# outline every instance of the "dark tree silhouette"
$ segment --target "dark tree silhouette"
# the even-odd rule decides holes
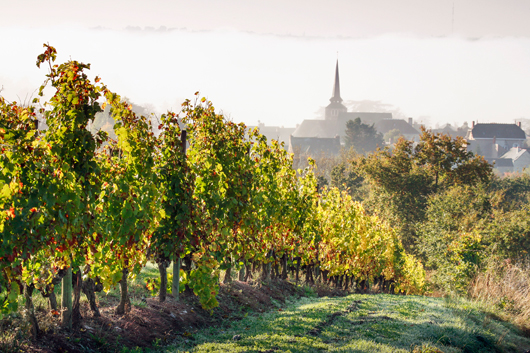
[[[383,135],[377,131],[373,125],[369,125],[362,123],[360,118],[356,118],[355,120],[351,120],[346,123],[345,140],[347,148],[353,147],[357,153],[366,153],[371,152],[383,146]]]

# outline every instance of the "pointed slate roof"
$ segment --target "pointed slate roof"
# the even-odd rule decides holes
[[[340,88],[339,75],[338,58],[336,64],[335,80],[333,89],[332,96],[330,99],[330,102],[335,103],[340,103],[344,100],[340,97]]]

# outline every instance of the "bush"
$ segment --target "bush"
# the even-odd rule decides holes
[[[425,258],[428,269],[434,270],[432,281],[439,289],[452,293],[464,294],[470,282],[475,275],[483,257],[486,244],[482,241],[484,229],[491,215],[492,210],[489,196],[482,187],[455,186],[442,193],[434,195],[429,199],[426,214],[426,221],[418,225],[419,243],[419,250]]]
[[[530,205],[526,204],[517,209],[510,211],[504,212],[500,210],[495,210],[493,219],[491,221],[485,234],[485,240],[489,246],[489,253],[494,255],[502,259],[510,259],[514,262],[519,262],[528,259],[530,252]]]

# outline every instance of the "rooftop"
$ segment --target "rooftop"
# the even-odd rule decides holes
[[[297,154],[306,155],[310,155],[316,157],[322,154],[331,155],[335,155],[339,154],[341,147],[339,138],[330,138],[308,137],[300,137],[290,136],[290,143],[289,152]]]
[[[471,131],[472,136],[474,139],[483,138],[490,139],[494,138],[501,139],[526,139],[526,135],[524,131],[516,124],[504,124],[491,123],[487,124],[475,124]]]
[[[515,148],[511,148],[508,152],[504,154],[501,158],[507,158],[512,160],[516,160],[520,157],[525,153],[528,151],[526,149],[522,149],[518,147],[513,147]]]
[[[486,158],[487,162],[491,164],[495,167],[504,167],[513,168],[513,160],[508,158]]]
[[[379,121],[385,119],[392,119],[392,113],[386,113],[356,112],[344,112],[339,115],[337,120],[319,120],[321,119],[304,120],[296,129],[293,134],[294,137],[311,137],[334,138],[338,135],[342,137],[345,136],[346,126],[347,121],[354,120],[358,117],[360,118],[362,123],[370,125],[375,124]]]
[[[419,135],[419,132],[410,124],[407,121],[399,119],[383,119],[374,124],[377,131],[383,134],[395,129],[399,130],[402,134],[407,135]]]

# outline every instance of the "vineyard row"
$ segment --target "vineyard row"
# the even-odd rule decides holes
[[[248,131],[246,125],[233,123],[217,113],[211,103],[197,94],[194,102],[186,101],[179,113],[169,112],[161,116],[155,130],[150,119],[134,113],[130,104],[111,91],[97,77],[92,83],[85,72],[91,66],[75,61],[55,65],[56,50],[45,44],[45,52],[39,56],[37,64],[48,66],[47,78],[39,92],[41,96],[46,85],[53,87],[54,95],[45,103],[36,98],[31,106],[23,106],[0,97],[0,229],[0,316],[15,310],[19,294],[24,296],[35,336],[39,329],[32,309],[31,294],[35,289],[54,300],[53,287],[63,281],[62,320],[67,327],[79,322],[79,297],[84,291],[98,315],[93,292],[120,284],[122,296],[116,313],[124,313],[130,305],[127,293],[127,281],[139,273],[149,260],[158,263],[161,275],[160,298],[165,300],[168,265],[174,263],[172,288],[174,297],[187,286],[198,296],[204,308],[211,309],[216,306],[220,271],[241,271],[259,265],[266,281],[273,268],[278,275],[286,277],[288,263],[305,268],[308,279],[315,272],[327,280],[383,281],[396,292],[417,293],[422,291],[424,276],[423,266],[404,250],[396,233],[376,216],[369,214],[345,193],[333,188],[318,188],[312,160],[305,170],[293,170],[293,159],[276,140],[269,144],[257,129]],[[115,124],[115,141],[103,131],[93,134],[86,129],[96,114],[109,109]],[[36,127],[37,116],[45,120],[48,129],[40,132]]]

